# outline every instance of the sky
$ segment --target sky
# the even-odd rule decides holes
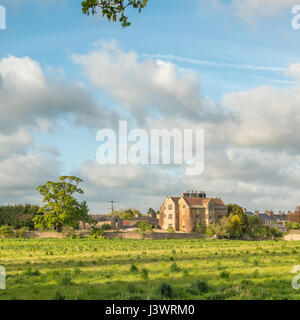
[[[57,180],[60,175],[76,175],[83,179],[84,196],[92,213],[109,213],[109,200],[115,200],[117,209],[132,207],[145,212],[150,206],[158,211],[166,196],[179,195],[186,190],[205,190],[209,197],[221,197],[225,203],[236,203],[249,210],[293,210],[300,202],[300,105],[300,30],[292,29],[293,9],[298,0],[150,0],[141,15],[129,9],[128,16],[133,25],[124,29],[117,23],[110,23],[100,16],[86,16],[81,14],[81,0],[0,0],[0,4],[6,8],[6,29],[0,32],[0,204],[28,203],[41,204],[41,199],[35,187],[49,180]],[[205,168],[200,176],[186,176],[181,166],[151,165],[101,165],[95,160],[99,144],[96,140],[97,131],[109,127],[117,133],[119,120],[128,120],[128,127],[149,130],[154,128],[205,129]]]

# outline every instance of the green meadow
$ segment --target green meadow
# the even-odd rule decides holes
[[[43,299],[77,300],[94,299],[207,299],[300,299],[300,291],[292,288],[291,281],[296,275],[291,273],[292,268],[300,263],[300,242],[264,241],[200,240],[143,240],[103,239],[97,240],[81,239],[0,239],[0,264],[6,268],[6,290],[0,290],[0,299],[24,299],[28,300]]]

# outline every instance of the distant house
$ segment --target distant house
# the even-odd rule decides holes
[[[273,214],[275,213],[271,210],[267,210],[263,213],[259,213],[259,212],[254,213],[250,212],[246,212],[248,216],[253,215],[257,216],[261,219],[262,225],[272,227],[274,227],[278,229],[282,232],[288,231],[287,230],[286,223],[288,220],[288,215],[284,214],[285,213],[280,212],[277,214]]]
[[[166,230],[170,227],[176,231],[187,232],[193,232],[197,224],[207,225],[218,222],[221,219],[226,216],[228,212],[227,207],[220,198],[207,198],[205,192],[192,192],[184,192],[181,197],[167,197],[160,209],[160,224],[161,228]]]
[[[123,228],[123,222],[121,218],[119,216],[115,215],[90,215],[91,218],[96,222],[95,226],[99,228],[103,225],[106,224],[110,225],[112,231],[113,230],[119,230]],[[80,229],[84,230],[88,230],[93,226],[89,224],[84,222],[81,222],[80,225]]]

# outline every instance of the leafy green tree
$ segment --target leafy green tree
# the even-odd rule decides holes
[[[149,208],[147,212],[147,214],[149,217],[156,218],[156,213],[154,209],[153,208]]]
[[[25,228],[30,230],[34,230],[34,225],[32,221],[33,218],[38,214],[39,206],[27,204],[23,205],[8,205],[0,206],[0,226],[5,225],[11,226],[14,229]]]
[[[81,179],[73,176],[61,176],[59,182],[55,182],[49,181],[45,184],[38,187],[37,190],[43,197],[43,202],[45,205],[39,209],[39,214],[33,220],[35,228],[40,229],[54,229],[60,232],[66,227],[69,227],[73,229],[78,229],[80,221],[85,222],[91,222],[91,219],[88,214],[88,207],[85,201],[80,203],[73,195],[76,194],[83,194],[83,190],[77,186],[83,181]]]
[[[125,14],[126,9],[129,7],[138,10],[139,14],[145,6],[146,7],[148,0],[86,0],[82,2],[82,12],[87,15],[96,14],[100,10],[103,17],[105,17],[110,21],[116,22],[118,19],[123,28],[130,26],[131,22],[128,21],[128,17]]]
[[[242,231],[245,232],[248,226],[248,217],[246,213],[244,212],[243,208],[236,204],[229,204],[227,205],[228,211],[228,216],[232,215],[230,214],[237,215],[238,215],[240,219],[242,227]]]
[[[142,232],[151,231],[152,231],[152,225],[144,221],[142,221],[138,223],[138,230]]]
[[[231,223],[229,223],[229,229],[231,238],[239,239],[241,237],[242,233],[242,224],[240,216],[236,214],[237,215],[233,215],[233,214],[228,218],[231,218]]]

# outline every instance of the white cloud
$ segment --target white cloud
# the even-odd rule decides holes
[[[0,161],[0,199],[5,203],[16,203],[25,202],[32,199],[36,204],[40,197],[35,190],[37,186],[51,179],[57,179],[59,172],[60,164],[57,160],[43,156],[42,154],[30,152],[24,155],[15,155]]]
[[[28,147],[32,147],[34,144],[33,140],[30,134],[29,133],[22,130],[19,130],[18,132],[11,135],[5,135],[0,133],[0,159],[7,158],[14,154],[23,154],[27,152]]]
[[[275,17],[284,12],[291,12],[292,7],[299,4],[299,0],[232,0],[228,1],[216,0],[211,0],[211,4],[216,8],[220,8],[228,14],[233,14],[237,17],[243,20],[251,25],[255,25],[257,21],[262,19]],[[203,0],[199,0],[202,2],[203,4]]]
[[[180,116],[196,120],[205,120],[213,118],[222,118],[222,110],[215,104],[199,94],[199,80],[195,72],[187,72],[180,74],[179,70],[173,63],[160,60],[152,61],[151,59],[140,61],[139,57],[135,51],[126,52],[122,51],[118,46],[114,40],[110,42],[101,42],[101,47],[84,55],[73,55],[73,61],[82,66],[88,78],[96,88],[105,92],[115,99],[129,108],[136,119],[143,123],[147,115],[157,113],[164,116]]]
[[[27,57],[19,58],[10,56],[0,60],[0,110],[1,114],[0,123],[0,132],[4,133],[17,131],[21,128],[40,128],[50,127],[55,124],[56,119],[69,117],[69,121],[82,125],[95,128],[104,123],[110,122],[114,114],[94,101],[89,92],[85,91],[76,84],[67,84],[52,78],[47,78],[38,63]]]
[[[299,107],[300,95],[300,87],[296,86],[280,90],[272,87],[266,86],[243,92],[236,92],[224,95],[223,101],[226,106],[232,109],[232,113],[236,115],[236,121],[230,129],[231,133],[230,142],[238,146],[265,147],[285,149],[293,149],[298,152],[300,151],[298,139],[300,132],[299,124],[300,118],[300,111]]]

